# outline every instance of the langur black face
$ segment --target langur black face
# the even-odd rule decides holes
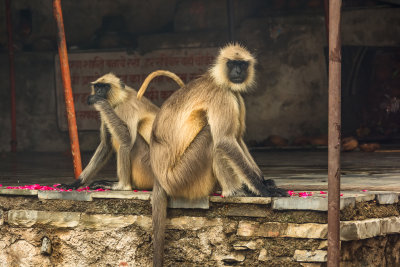
[[[230,60],[226,63],[227,65],[228,77],[231,82],[237,84],[243,83],[246,79],[248,75],[248,71],[249,62],[241,60]]]
[[[93,83],[94,94],[90,95],[87,100],[88,105],[92,105],[99,101],[99,100],[106,99],[109,91],[111,88],[110,84],[106,83],[95,83],[94,85]]]

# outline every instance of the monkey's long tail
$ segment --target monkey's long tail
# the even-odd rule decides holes
[[[167,212],[167,195],[165,191],[161,186],[155,178],[153,189],[152,200],[152,211],[153,217],[152,215],[153,225],[153,246],[154,250],[153,259],[153,267],[162,267],[163,265],[164,252],[165,232],[165,228]]]
[[[156,77],[161,76],[165,76],[169,77],[175,81],[180,87],[183,87],[184,86],[184,82],[174,73],[169,71],[163,70],[157,70],[148,75],[144,81],[142,85],[138,91],[137,95],[137,99],[139,99],[140,100],[145,92],[150,82]]]

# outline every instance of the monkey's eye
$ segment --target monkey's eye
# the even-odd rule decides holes
[[[240,61],[240,66],[242,70],[244,70],[248,68],[249,64],[248,62],[244,61]]]
[[[227,63],[227,67],[230,69],[236,64],[232,61],[230,59]]]

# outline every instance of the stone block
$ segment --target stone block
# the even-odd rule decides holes
[[[146,200],[150,200],[151,196],[151,192],[142,192],[122,191],[101,191],[97,192],[92,192],[91,196],[93,197],[91,198],[96,198],[115,199],[129,199]]]
[[[328,245],[328,244],[327,240],[323,240],[323,242],[322,240],[318,248],[319,249],[327,249]]]
[[[288,197],[284,198],[273,198],[272,203],[272,208],[278,210],[306,210],[327,211],[328,209],[328,198],[314,197],[300,198],[302,197]],[[340,208],[341,210],[348,206],[354,206],[356,201],[354,197],[342,197],[340,200]]]
[[[210,202],[221,203],[226,203],[245,204],[269,204],[272,202],[272,198],[270,197],[227,197],[215,196],[211,196],[210,198],[209,196]]]
[[[236,250],[254,250],[258,248],[259,246],[257,242],[255,241],[239,241],[233,244],[233,248]]]
[[[389,234],[396,234],[400,233],[400,217],[391,217],[387,218],[381,219],[381,233],[382,235]]]
[[[92,201],[92,193],[86,192],[81,191],[83,192],[73,191],[69,192],[49,191],[38,191],[38,195],[39,199],[50,200],[64,200],[85,201]]]
[[[6,189],[2,188],[4,189],[0,189],[0,195],[36,195],[38,194],[38,190],[32,190],[14,189]]]
[[[356,240],[369,238],[381,235],[381,219],[368,219],[361,221],[349,221],[341,222],[340,233],[340,239],[343,241]]]
[[[313,251],[303,250],[295,250],[294,256],[293,257],[295,261],[300,262],[326,262],[327,260],[327,251],[325,250],[317,250]]]
[[[381,194],[376,194],[376,199],[379,204],[391,204],[398,203],[399,201],[399,194],[395,193],[383,193]]]
[[[170,198],[168,201],[168,207],[171,208],[191,209],[209,209],[209,201],[208,197],[204,197],[206,198],[195,199],[191,200],[182,198]]]
[[[76,212],[51,212],[47,211],[25,210],[10,210],[8,213],[8,224],[16,226],[29,227],[36,225],[46,225],[59,228],[66,228],[75,227],[79,224],[80,218],[80,213]]]
[[[0,210],[0,226],[4,224],[4,211],[2,210]]]
[[[260,255],[259,253],[258,260],[260,261],[264,261],[262,262],[268,261],[273,259],[272,257],[268,256],[267,252],[268,251],[264,248],[260,250]]]
[[[221,261],[228,265],[233,265],[237,263],[243,262],[245,259],[245,255],[241,253],[235,252],[232,253],[232,254],[216,256],[217,260],[220,261]]]
[[[303,267],[320,267],[323,265],[320,263],[310,263],[304,262],[303,264],[303,262],[299,264]]]
[[[237,235],[242,236],[251,237],[249,236],[272,237],[282,237],[303,238],[326,239],[327,235],[327,225],[325,224],[308,223],[304,224],[284,223],[270,222],[261,224],[256,222],[242,221],[238,225]]]
[[[121,228],[126,227],[135,223],[137,218],[133,215],[119,215],[97,214],[82,214],[79,223],[79,227],[91,229],[102,229]]]

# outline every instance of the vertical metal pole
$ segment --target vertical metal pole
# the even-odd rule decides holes
[[[11,7],[10,0],[5,0],[6,10],[6,20],[8,36],[8,41],[9,63],[10,88],[11,100],[11,152],[16,152],[17,143],[16,130],[16,103],[15,82],[15,78],[14,55],[14,47],[12,31]]]
[[[228,21],[229,33],[229,40],[230,42],[234,42],[235,40],[235,34],[234,30],[235,26],[234,21],[234,5],[233,0],[227,0]]]
[[[328,267],[339,267],[340,261],[340,173],[340,158],[341,136],[341,49],[340,30],[341,8],[342,0],[330,0],[329,3],[329,103],[328,134],[329,138],[328,145]]]
[[[62,78],[64,90],[69,132],[71,146],[71,150],[73,158],[74,170],[75,178],[78,178],[82,171],[81,158],[79,144],[75,113],[74,103],[71,85],[70,74],[67,51],[64,28],[62,12],[61,5],[61,0],[53,0],[53,9],[55,20],[56,18],[58,33],[58,48]]]

